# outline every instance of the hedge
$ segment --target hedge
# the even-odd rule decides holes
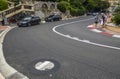
[[[57,6],[57,7],[61,12],[65,13],[68,8],[69,8],[70,4],[69,3],[65,1],[61,1]]]
[[[116,14],[113,19],[113,20],[116,25],[120,25],[120,14]]]

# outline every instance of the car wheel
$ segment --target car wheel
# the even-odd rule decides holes
[[[28,23],[28,26],[31,26],[31,23]]]
[[[52,22],[55,20],[51,19],[51,23]]]
[[[60,21],[60,18],[58,18],[57,21]]]
[[[40,24],[39,20],[37,23],[38,24]]]

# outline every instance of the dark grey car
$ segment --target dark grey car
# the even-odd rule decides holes
[[[61,16],[57,14],[52,14],[54,15],[51,15],[45,18],[46,23],[47,22],[58,21],[62,19],[62,17]]]
[[[18,26],[21,27],[25,27],[37,24],[39,24],[41,21],[40,17],[36,16],[28,16],[24,18],[17,23]]]

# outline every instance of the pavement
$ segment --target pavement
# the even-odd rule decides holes
[[[0,36],[2,36],[3,31],[10,27],[10,26],[0,26]],[[0,70],[0,79],[5,79],[5,77],[3,75]],[[1,53],[1,52],[0,52]],[[1,70],[1,69],[0,69]]]

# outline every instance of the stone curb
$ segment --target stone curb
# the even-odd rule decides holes
[[[9,65],[8,64],[5,59],[3,54],[3,50],[2,45],[4,38],[8,31],[9,31],[14,28],[9,28],[7,29],[0,34],[0,71],[4,78],[5,76],[5,79],[30,79],[28,77],[19,72]]]
[[[88,29],[94,32],[99,33],[104,35],[113,37],[118,38],[120,38],[120,35],[113,34],[105,31],[105,30],[94,27],[96,26],[92,24],[92,25],[87,26],[87,28],[90,28]]]

